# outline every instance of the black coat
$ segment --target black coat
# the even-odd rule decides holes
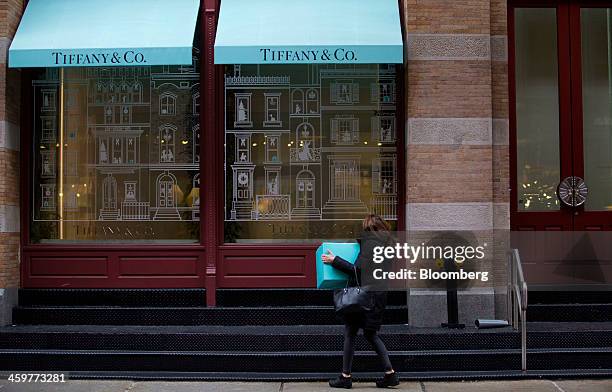
[[[386,246],[388,236],[384,235],[378,236],[368,235],[362,235],[362,239],[358,239],[360,246],[360,251],[354,265],[339,256],[335,257],[331,265],[335,268],[345,273],[349,276],[348,283],[349,287],[357,286],[361,281],[362,273],[370,273],[373,264],[373,248],[376,246]],[[368,291],[369,295],[372,295],[374,299],[374,308],[370,311],[359,314],[354,314],[341,317],[345,324],[356,325],[365,329],[379,330],[383,322],[383,315],[387,301],[387,291]],[[357,274],[359,282],[355,279]]]

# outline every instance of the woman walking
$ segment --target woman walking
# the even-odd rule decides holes
[[[343,315],[343,320],[345,324],[343,363],[342,374],[329,382],[330,387],[351,389],[352,385],[351,371],[356,337],[359,329],[363,329],[365,338],[377,353],[383,365],[385,373],[383,378],[375,383],[377,387],[382,388],[399,385],[399,379],[391,364],[387,350],[383,342],[377,334],[381,326],[387,299],[387,292],[368,292],[373,298],[374,306],[371,310]],[[348,287],[360,286],[361,272],[370,270],[373,263],[372,256],[374,246],[385,246],[389,240],[389,226],[379,215],[367,215],[363,221],[363,234],[359,240],[360,246],[360,251],[354,265],[329,251],[322,256],[322,261],[345,273],[349,276]]]

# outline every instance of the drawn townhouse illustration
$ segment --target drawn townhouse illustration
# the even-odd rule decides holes
[[[366,69],[340,68],[312,65],[313,80],[307,84],[293,82],[290,76],[278,75],[259,75],[246,70],[247,65],[237,66],[225,79],[226,115],[225,119],[226,167],[226,219],[238,221],[249,220],[308,220],[359,219],[369,212],[380,214],[388,219],[396,219],[397,191],[396,138],[396,90],[394,68]]]

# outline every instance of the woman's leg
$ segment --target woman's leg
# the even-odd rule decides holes
[[[352,362],[354,353],[355,341],[356,336],[358,332],[359,327],[349,324],[345,324],[344,342],[343,365],[342,371],[345,376],[349,376],[351,374]]]
[[[384,367],[385,372],[392,372],[393,370],[389,357],[388,352],[383,342],[377,334],[375,330],[364,329],[364,336],[377,353]]]

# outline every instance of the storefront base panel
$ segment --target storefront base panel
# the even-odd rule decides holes
[[[280,247],[256,245],[252,246],[242,245],[220,247],[219,260],[217,267],[217,285],[221,288],[280,288],[303,287],[315,287],[316,276],[315,255],[317,245],[291,246]]]
[[[27,288],[195,288],[204,287],[205,269],[205,252],[200,248],[165,248],[143,247],[126,249],[116,248],[85,249],[80,247],[48,250],[26,250],[23,255],[22,278],[22,287]]]

